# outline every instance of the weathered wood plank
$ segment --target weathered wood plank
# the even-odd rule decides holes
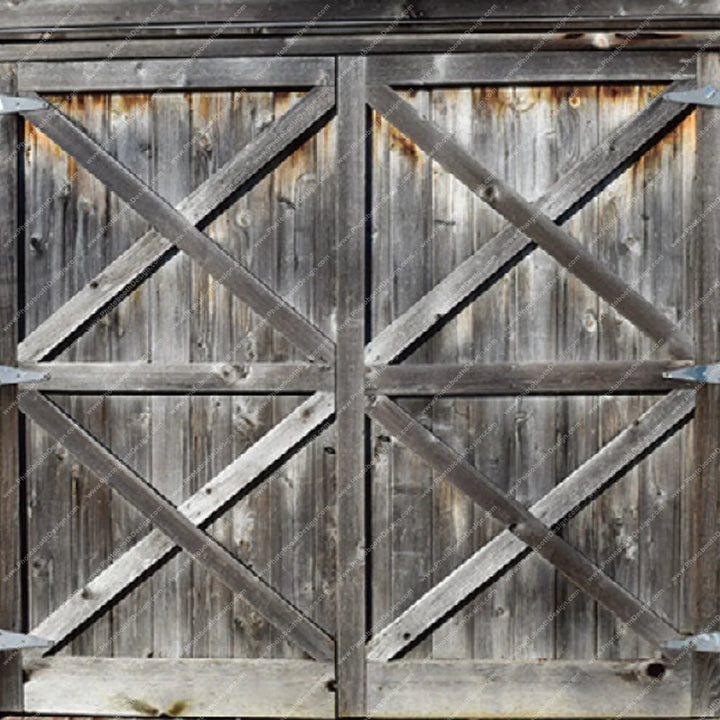
[[[522,717],[550,718],[627,717],[690,717],[690,679],[686,667],[673,667],[661,661],[600,662],[591,661],[459,661],[455,662],[427,661],[400,661],[368,664],[368,717],[412,717],[421,718],[444,717],[486,717],[491,718]],[[664,674],[660,680],[655,677],[659,667]]]
[[[62,29],[87,26],[107,26],[109,20],[120,26],[175,25],[217,24],[234,26],[277,25],[285,29],[309,24],[311,28],[336,27],[344,22],[351,28],[361,22],[386,27],[389,22],[406,20],[418,24],[443,25],[447,23],[462,28],[473,28],[477,18],[484,18],[483,25],[551,31],[559,24],[564,32],[581,27],[621,29],[637,31],[637,23],[642,20],[644,29],[674,27],[679,23],[691,27],[700,26],[704,14],[713,12],[718,8],[712,0],[700,0],[687,10],[675,4],[658,8],[651,0],[634,0],[630,3],[617,0],[598,6],[588,1],[561,0],[549,6],[539,0],[526,3],[520,15],[516,4],[509,0],[503,2],[454,0],[438,5],[428,0],[417,0],[410,13],[401,0],[369,0],[361,4],[349,4],[336,0],[314,0],[281,8],[258,0],[243,2],[239,0],[201,0],[188,4],[179,0],[173,0],[162,7],[162,11],[150,0],[137,0],[115,3],[104,0],[88,0],[79,8],[66,0],[41,0],[29,5],[9,6],[0,24],[2,29]]]
[[[52,106],[44,110],[27,113],[25,117],[122,198],[164,236],[173,239],[178,247],[200,264],[218,280],[312,358],[332,362],[331,341],[311,323],[249,270],[199,229],[170,203],[155,192],[56,108]]]
[[[688,385],[682,381],[663,378],[663,372],[688,365],[688,362],[648,361],[572,362],[553,362],[498,363],[485,365],[467,364],[422,364],[372,365],[367,368],[366,393],[396,396],[466,396],[611,394],[640,393],[647,394],[662,393]],[[51,370],[51,364],[34,366]]]
[[[305,402],[202,488],[188,498],[178,509],[187,518],[200,527],[204,527],[227,507],[251,489],[256,481],[272,466],[282,460],[305,442],[310,434],[327,421],[334,412],[334,397],[330,394],[318,393]],[[123,554],[41,622],[34,630],[35,634],[52,639],[59,645],[64,644],[77,628],[111,605],[146,574],[156,569],[172,556],[176,546],[166,535],[158,530],[154,530]]]
[[[211,571],[234,592],[242,595],[267,619],[274,624],[317,660],[328,660],[333,656],[334,648],[331,638],[308,618],[263,581],[253,570],[237,559],[150,485],[104,447],[53,403],[34,391],[30,391],[19,398],[20,409],[57,439],[102,480],[107,483],[134,506],[148,517],[176,543]]]
[[[22,631],[22,585],[24,570],[22,565],[21,534],[23,530],[21,501],[23,481],[20,477],[19,452],[19,422],[17,408],[17,389],[13,386],[0,387],[0,518],[0,628],[18,632]],[[21,141],[18,122],[14,116],[0,117],[0,183],[5,190],[0,197],[0,246],[3,258],[0,268],[0,364],[13,366],[17,363],[19,266],[18,253],[20,249],[17,207],[19,187],[17,144]],[[0,710],[4,712],[23,712],[23,697],[21,659],[20,653],[0,653]],[[15,67],[3,64],[0,68],[0,92],[11,95],[15,93]]]
[[[123,717],[128,716],[149,716],[167,714],[176,717],[229,717],[240,708],[245,717],[334,718],[334,701],[331,686],[334,676],[333,664],[302,660],[213,659],[71,658],[56,657],[37,660],[27,668],[28,711],[37,713]]]
[[[42,360],[54,353],[76,332],[105,309],[112,307],[133,287],[140,283],[172,254],[172,246],[154,230],[146,233],[50,317],[31,332],[19,346],[19,358],[29,361]],[[273,160],[283,153],[287,147],[330,111],[334,104],[334,93],[328,88],[317,88],[275,123],[262,131],[212,177],[201,185],[175,207],[190,222],[204,228],[214,211],[233,194],[240,185],[250,181],[259,181],[259,174],[270,169]]]
[[[535,550],[569,579],[629,624],[634,631],[657,646],[664,640],[674,638],[677,634],[673,628],[604,573],[595,564],[569,545],[543,522],[515,500],[498,489],[493,483],[389,399],[380,396],[368,407],[368,413],[404,444],[412,449],[428,463],[465,492],[495,517],[506,524],[512,533]]]
[[[720,588],[717,559],[717,541],[720,536],[720,493],[717,480],[720,469],[720,453],[717,448],[720,431],[720,385],[706,384],[698,387],[695,431],[694,521],[692,531],[694,546],[693,565],[692,624],[695,632],[718,631],[718,616]],[[696,229],[692,261],[694,299],[699,305],[695,312],[695,336],[698,362],[716,362],[720,351],[720,325],[718,321],[718,268],[720,264],[720,251],[717,240],[720,229],[720,212],[718,205],[720,182],[717,158],[709,149],[720,139],[717,117],[710,108],[697,107],[697,176],[699,180],[695,215],[702,218]],[[720,716],[720,685],[718,681],[718,655],[710,653],[695,653],[693,660],[693,710],[704,716]],[[720,80],[720,55],[708,52],[699,59],[698,82],[713,84]]]
[[[332,391],[335,384],[331,368],[310,363],[254,363],[243,365],[227,362],[197,362],[182,364],[127,362],[79,362],[75,363],[53,362],[49,363],[23,363],[22,368],[45,373],[49,378],[41,383],[27,385],[45,393],[142,395],[149,394],[203,395],[242,394],[284,394],[295,395],[312,394],[318,391]]]
[[[155,92],[164,90],[217,89],[326,86],[334,83],[334,63],[332,58],[291,58],[276,57],[267,59],[242,58],[204,59],[197,58],[185,63],[167,60],[134,61],[110,60],[104,63],[86,62],[20,62],[18,69],[18,84],[20,92],[56,93],[73,92],[77,93],[98,92]],[[656,66],[665,68],[666,64],[660,58]]]
[[[395,359],[468,297],[503,268],[521,256],[531,242],[513,227],[508,227],[483,245],[473,256],[463,263],[411,308],[375,337],[366,349],[366,359],[370,362],[390,362]],[[636,152],[686,111],[680,104],[664,102],[659,97],[639,114],[621,127],[569,171],[536,202],[537,208],[554,220],[558,220],[584,196],[625,163]],[[677,88],[688,88],[688,83],[678,83]]]
[[[338,524],[336,612],[337,678],[337,712],[339,717],[361,717],[365,715],[365,641],[366,627],[365,546],[365,395],[358,392],[364,382],[365,309],[365,152],[366,117],[365,80],[365,60],[342,57],[338,59],[337,134],[338,169],[337,220],[337,276],[338,318],[336,367],[337,449]]]
[[[587,461],[569,475],[544,497],[529,508],[530,512],[547,525],[553,527],[570,517],[593,496],[600,492],[632,464],[637,457],[690,415],[694,408],[694,391],[675,391],[658,402]],[[375,636],[368,644],[368,659],[390,661],[425,631],[437,624],[476,591],[508,569],[510,564],[527,550],[522,543],[506,529],[502,534],[480,549],[467,561],[415,603],[404,613]]]
[[[636,36],[620,33],[581,31],[570,33],[505,32],[468,34],[455,32],[407,32],[399,34],[376,32],[354,32],[350,34],[296,34],[287,36],[266,27],[262,36],[252,34],[236,37],[217,36],[210,44],[201,33],[187,33],[186,37],[163,37],[162,31],[148,29],[131,38],[121,28],[107,27],[107,39],[78,39],[69,39],[66,33],[57,33],[53,42],[27,42],[28,34],[13,37],[14,41],[0,44],[0,62],[107,60],[108,56],[117,59],[133,59],[272,56],[314,56],[361,53],[371,56],[375,54],[459,53],[516,51],[519,60],[530,51],[567,51],[590,50],[592,56],[600,50],[622,48],[624,60],[632,53],[677,51],[685,56],[686,67],[693,67],[695,62],[689,50],[716,49],[720,46],[716,32],[708,30],[667,30]],[[0,39],[9,34],[0,31]]]
[[[530,57],[508,52],[447,54],[376,55],[368,59],[368,85],[422,86],[573,83],[590,82],[594,83],[668,81],[695,77],[693,63],[687,64],[687,53],[667,52],[624,54],[622,61],[616,61],[616,54],[611,51],[587,52],[548,52],[535,53]],[[19,80],[24,81],[21,64]]]

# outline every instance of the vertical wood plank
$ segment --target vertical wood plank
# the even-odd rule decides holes
[[[231,358],[234,333],[232,318],[232,293],[194,263],[191,270],[192,276],[190,362],[228,362]],[[195,492],[233,460],[232,445],[232,399],[228,397],[193,397],[190,401],[191,460],[187,490]],[[232,158],[232,96],[227,93],[193,93],[191,97],[192,185],[198,187]],[[199,563],[193,563],[193,612],[192,621],[193,657],[233,657],[233,593]],[[230,216],[226,212],[205,231],[224,249],[233,252]],[[209,533],[227,548],[231,548],[233,533],[232,515],[224,515],[210,526]]]
[[[440,165],[435,164],[433,171],[431,244],[433,285],[441,280],[472,253],[473,246],[473,194]],[[435,583],[443,578],[472,553],[474,504],[469,498],[435,473],[433,491],[432,566],[434,570],[431,580]],[[439,127],[465,145],[471,146],[473,127],[472,92],[467,89],[432,90],[431,118]],[[469,423],[473,401],[461,400],[441,400],[432,407],[432,426],[435,433],[460,453],[465,453],[472,440],[473,432]],[[468,308],[443,329],[430,342],[431,361],[439,363],[472,362],[472,309]],[[464,610],[456,614],[432,635],[432,658],[472,658],[473,636],[472,616]]]
[[[720,608],[720,583],[717,547],[717,540],[720,535],[720,454],[717,447],[720,434],[720,385],[707,384],[698,388],[695,421],[695,463],[698,473],[694,481],[694,551],[696,560],[693,593],[693,625],[696,632],[717,631],[718,612]],[[720,268],[720,209],[717,204],[720,193],[720,169],[714,149],[720,141],[720,125],[716,108],[698,106],[697,172],[698,179],[696,217],[701,218],[694,243],[693,266],[696,299],[700,303],[695,315],[696,363],[717,362],[720,354],[720,328],[718,309],[718,276]],[[703,715],[718,716],[720,712],[720,693],[717,654],[696,652],[693,664],[693,703]],[[704,53],[698,58],[698,83],[717,85],[720,81],[720,54]]]
[[[570,273],[562,272],[559,279],[558,308],[558,361],[595,361],[598,356],[598,296]],[[598,145],[598,117],[597,88],[592,86],[556,87],[554,95],[558,108],[556,123],[559,177]],[[581,396],[557,400],[557,437],[565,438],[555,454],[555,477],[564,478],[598,451],[597,398]],[[561,659],[590,659],[595,656],[597,603],[557,573],[556,605],[565,609],[556,617],[556,658]],[[590,558],[595,559],[597,555],[595,519],[596,507],[594,503],[580,511],[562,530],[562,536]],[[593,200],[567,223],[566,228],[586,246],[594,250],[598,222],[597,201]]]
[[[275,286],[276,246],[273,236],[267,233],[274,223],[274,193],[276,174],[272,172],[228,211],[233,238],[233,247],[255,273],[271,286]],[[233,528],[233,547],[240,558],[250,563],[265,579],[269,579],[268,564],[273,556],[271,538],[274,531],[272,520],[272,484],[275,479],[268,479],[231,509]],[[273,330],[237,298],[232,298],[232,323],[236,333],[233,348],[233,360],[240,363],[273,360]],[[258,657],[272,655],[277,632],[242,599],[235,598],[233,613],[233,653],[235,657]],[[234,443],[234,456],[238,456],[273,426],[273,404],[272,399],[236,396],[232,400],[232,420]],[[272,123],[274,118],[274,96],[271,92],[255,93],[238,92],[233,97],[232,128],[236,151]]]
[[[337,273],[338,317],[336,379],[338,519],[336,662],[337,668],[337,714],[341,717],[361,717],[365,715],[366,670],[365,653],[366,597],[365,559],[365,442],[364,387],[365,297],[365,136],[367,111],[365,101],[365,58],[339,57],[337,71],[337,116],[338,180],[337,213]]]
[[[30,124],[26,122],[25,170],[26,186],[25,209],[25,328],[27,334],[65,302],[72,292],[70,272],[60,272],[72,259],[72,250],[65,245],[65,233],[72,223],[69,199],[71,195],[69,158]],[[29,601],[29,627],[35,627],[68,598],[75,590],[72,565],[68,560],[72,555],[71,519],[75,511],[71,493],[72,484],[71,463],[65,451],[34,423],[28,422],[26,426],[28,547]],[[66,351],[60,358],[67,361],[70,354]]]
[[[22,525],[18,520],[25,510],[21,505],[18,443],[19,439],[18,414],[16,403],[17,387],[5,386],[0,390],[0,628],[19,632],[23,630],[21,580],[24,571],[21,565],[21,535]],[[17,361],[18,321],[18,250],[17,195],[19,191],[17,147],[21,139],[16,116],[9,115],[0,118],[0,185],[5,189],[0,196],[0,246],[3,252],[0,267],[0,364],[15,365]],[[0,653],[0,712],[21,712],[23,708],[21,653]],[[15,95],[15,67],[8,64],[0,64],[0,93]]]
[[[598,258],[608,267],[627,279],[639,276],[643,266],[641,240],[643,236],[643,174],[644,162],[641,158],[602,192],[598,199],[599,228],[596,241]],[[605,563],[607,573],[637,595],[639,577],[637,532],[638,524],[639,469],[634,468],[597,500],[596,529],[598,562]],[[600,360],[632,360],[639,356],[639,334],[629,323],[604,301],[600,299],[598,325]],[[600,86],[599,91],[599,135],[602,140],[640,108],[639,90],[635,87],[612,87]],[[615,617],[598,606],[598,654],[602,659],[638,658],[638,638],[634,633],[624,630]],[[638,416],[643,406],[641,397],[606,397],[600,399],[597,418],[600,445],[604,445]]]
[[[190,260],[181,253],[168,262],[150,281],[152,289],[151,318],[151,346],[153,362],[190,362]],[[155,96],[152,101],[153,143],[153,188],[171,203],[175,204],[191,191],[190,138],[190,112],[188,99],[179,93]],[[154,602],[153,645],[155,657],[186,657],[192,655],[192,561],[184,552],[152,576]],[[189,400],[185,397],[172,398],[152,397],[152,484],[172,502],[178,504],[187,495],[184,491],[189,469]]]
[[[536,251],[517,266],[515,357],[518,362],[552,360],[557,344],[557,315],[559,264],[543,251]],[[557,135],[553,132],[556,121],[550,88],[519,88],[515,90],[516,131],[515,144],[519,159],[515,188],[525,197],[534,200],[556,179]],[[514,406],[514,453],[512,480],[515,485],[515,497],[526,506],[536,501],[553,487],[556,400],[549,398],[525,398],[519,397]],[[554,621],[548,622],[555,609],[555,570],[533,553],[517,568],[516,581],[522,589],[515,598],[515,658],[554,658]]]
[[[478,88],[473,95],[474,114],[473,145],[478,153],[503,180],[514,186],[520,162],[514,143],[516,120],[513,88]],[[501,277],[474,302],[472,308],[474,363],[506,362],[514,359],[513,350],[516,329],[514,319],[517,273],[515,268]],[[474,442],[473,464],[488,473],[505,492],[512,487],[512,444],[509,440],[514,430],[514,398],[484,398],[474,402],[471,426],[484,436],[481,443]],[[515,576],[511,573],[498,580],[471,605],[474,627],[474,658],[509,659],[513,657],[515,612]],[[479,198],[474,198],[475,251],[507,224],[500,216]],[[476,505],[474,512],[474,539],[476,548],[483,546],[504,528],[484,510]]]
[[[109,102],[110,151],[144,181],[151,182],[151,110],[149,96],[111,95]],[[151,398],[147,396],[112,397],[108,419],[108,446],[142,477],[151,478]],[[108,316],[109,359],[118,362],[148,362],[150,355],[150,284],[142,284]],[[139,585],[113,609],[113,651],[115,656],[149,657],[153,655],[153,632],[152,583],[148,581]],[[147,230],[148,224],[112,193],[109,197],[109,211],[112,222],[108,228],[108,258],[115,258],[127,249],[133,240]],[[116,552],[128,548],[148,534],[149,526],[144,516],[123,499],[114,494],[112,505],[113,546]]]

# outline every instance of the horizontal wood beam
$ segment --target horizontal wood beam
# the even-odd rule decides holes
[[[135,395],[140,394],[175,395],[242,395],[265,394],[302,395],[323,391],[332,391],[334,387],[334,373],[332,368],[308,363],[257,363],[246,365],[227,363],[160,364],[123,362],[111,363],[53,363],[24,363],[22,369],[45,373],[49,378],[32,387],[46,393]]]
[[[249,58],[195,59],[182,63],[170,60],[129,61],[121,60],[110,60],[103,63],[91,62],[25,62],[18,65],[19,92],[63,93],[68,92],[155,92],[159,90],[195,90],[326,86],[334,83],[334,61],[330,58],[295,58],[273,57],[267,59]]]
[[[449,717],[518,718],[690,717],[690,680],[687,664],[672,665],[664,660],[617,661],[493,660],[451,661],[418,660],[368,664],[368,716],[372,718],[428,718]]]
[[[663,378],[663,372],[689,365],[687,362],[647,361],[609,362],[505,363],[481,365],[456,364],[452,365],[424,364],[371,365],[367,369],[366,393],[396,396],[443,396],[546,395],[653,393],[664,393],[676,388],[688,387],[682,381]]]
[[[222,33],[208,43],[207,38],[215,32],[209,24],[168,35],[166,30],[151,27],[137,28],[137,34],[130,39],[126,28],[108,27],[103,30],[103,40],[95,30],[48,31],[52,41],[36,42],[37,32],[0,32],[0,39],[13,41],[0,43],[0,61],[11,62],[74,60],[141,59],[218,57],[329,56],[340,54],[388,54],[508,52],[520,53],[519,59],[528,54],[557,51],[594,53],[620,48],[624,60],[629,54],[675,50],[685,54],[689,66],[693,66],[692,50],[720,48],[720,36],[713,30],[682,30],[677,26],[672,30],[633,35],[620,31],[589,31],[585,28],[570,32],[498,32],[473,34],[438,31],[390,33],[365,31],[348,34],[331,33],[291,35],[269,27],[264,28],[262,36],[251,32],[225,37]]]
[[[554,526],[573,516],[577,510],[616,480],[634,464],[643,453],[691,417],[695,404],[695,393],[692,389],[673,392],[661,399],[528,509],[548,526]],[[388,661],[399,655],[425,633],[438,626],[480,589],[499,578],[510,569],[512,563],[529,552],[527,546],[505,529],[424,594],[387,626],[381,629],[372,637],[367,646],[369,660]]]
[[[25,337],[19,345],[18,354],[20,361],[40,361],[53,356],[78,332],[117,304],[130,290],[143,281],[174,252],[173,246],[154,229],[144,234],[47,319]],[[242,185],[251,181],[253,185],[263,177],[282,153],[309,129],[324,118],[334,106],[334,90],[329,88],[315,88],[273,124],[262,131],[217,172],[178,204],[176,209],[190,222],[201,228],[206,227],[213,213]]]
[[[253,570],[230,552],[196,524],[119,458],[115,456],[84,428],[51,401],[34,390],[20,394],[19,405],[21,410],[73,455],[102,482],[107,484],[198,562],[231,590],[252,605],[256,612],[281,631],[288,640],[295,643],[316,660],[326,661],[334,658],[334,643],[331,637],[308,617],[270,586]]]
[[[26,669],[27,711],[33,713],[119,717],[153,716],[182,717],[235,717],[241,707],[243,717],[334,718],[333,664],[308,660],[230,659],[166,659],[75,657],[61,656],[34,661]]]
[[[665,347],[672,355],[681,359],[692,358],[694,350],[692,340],[652,303],[631,287],[615,273],[601,264],[593,254],[554,222],[550,216],[528,201],[502,181],[476,159],[462,146],[433,123],[424,118],[396,92],[386,86],[373,86],[368,88],[368,100],[372,107],[468,187],[474,193],[547,252],[636,326]]]
[[[330,419],[334,411],[334,395],[330,393],[317,393],[299,406],[211,480],[201,487],[179,506],[178,510],[199,527],[205,527],[235,502],[247,494],[257,482],[273,467],[304,446],[317,430]],[[33,634],[53,640],[58,650],[69,641],[81,627],[112,606],[149,573],[157,569],[171,557],[178,546],[157,528],[127,550],[53,611],[33,629]]]
[[[567,83],[610,83],[623,82],[644,83],[669,81],[695,77],[695,62],[688,62],[687,52],[640,52],[620,57],[616,51],[578,52],[548,51],[535,53],[531,57],[513,52],[489,52],[485,53],[378,55],[368,59],[368,83],[376,85],[420,86],[424,87],[448,85],[499,85]]]
[[[103,0],[86,0],[79,6],[68,0],[37,0],[31,3],[9,4],[0,19],[0,29],[26,29],[45,30],[95,27],[100,31],[109,26],[163,26],[167,34],[181,30],[184,25],[213,24],[231,27],[274,26],[286,29],[307,27],[306,32],[332,28],[346,32],[363,25],[396,23],[401,29],[452,25],[462,29],[476,29],[482,23],[482,30],[514,27],[545,31],[606,27],[636,31],[639,23],[642,29],[700,27],[716,27],[716,4],[710,0],[697,0],[690,6],[681,6],[677,3],[658,6],[653,0],[614,0],[597,5],[587,0],[558,0],[551,4],[536,0],[525,1],[520,9],[512,0],[492,1],[453,0],[440,4],[427,0],[416,0],[410,8],[401,0],[367,0],[362,3],[349,3],[338,0],[313,0],[278,5],[258,0],[197,0],[192,3],[174,0],[165,3],[160,13],[152,0],[123,0],[113,3]]]
[[[664,641],[678,637],[676,630],[633,595],[608,576],[604,571],[553,531],[542,521],[515,499],[504,492],[492,481],[387,397],[380,396],[369,403],[368,414],[402,444],[412,450],[443,478],[455,485],[493,517],[506,525],[517,538],[531,547],[569,580],[625,622],[639,635],[657,647]]]

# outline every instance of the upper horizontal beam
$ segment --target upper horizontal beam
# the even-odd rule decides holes
[[[327,86],[334,82],[334,63],[332,58],[292,58],[272,57],[268,58],[245,58],[193,59],[184,63],[168,60],[139,61],[113,60],[104,63],[90,62],[23,62],[18,64],[18,87],[20,92],[38,92],[57,93],[61,92],[142,91],[173,90]]]
[[[0,62],[16,62],[54,60],[84,60],[178,58],[329,56],[340,54],[388,54],[451,53],[455,55],[485,52],[517,52],[527,56],[531,50],[534,56],[554,51],[582,51],[591,55],[608,50],[622,50],[624,60],[631,54],[672,50],[682,51],[692,63],[692,54],[687,50],[720,49],[720,35],[714,31],[657,31],[634,34],[622,31],[526,32],[501,32],[470,34],[453,32],[406,32],[393,34],[374,32],[290,35],[266,27],[264,34],[226,32],[208,42],[211,26],[204,25],[196,28],[185,28],[168,35],[167,29],[149,27],[133,29],[135,36],[129,40],[127,28],[105,28],[100,39],[98,30],[48,32],[46,41],[37,42],[37,33],[27,32],[20,34],[0,31],[0,40],[13,40],[0,43]]]
[[[440,4],[429,0],[414,0],[411,5],[402,0],[308,0],[290,3],[273,3],[262,0],[197,0],[191,3],[180,0],[169,0],[160,6],[153,0],[86,0],[80,4],[66,0],[35,0],[31,2],[6,3],[0,18],[0,30],[30,29],[41,31],[56,28],[102,28],[119,25],[164,26],[214,24],[236,27],[246,27],[256,25],[305,28],[306,32],[331,28],[349,30],[360,25],[378,25],[394,23],[392,30],[408,27],[449,26],[465,29],[477,27],[496,29],[515,27],[545,31],[557,29],[610,27],[634,30],[642,23],[641,29],[703,27],[716,26],[717,1],[698,0],[684,8],[678,3],[659,4],[654,0],[613,0],[601,4],[586,0],[557,0],[550,4],[542,0],[529,0],[521,4],[522,12],[518,12],[518,4],[510,0],[449,0]]]
[[[616,51],[589,52],[583,51],[552,51],[534,54],[530,57],[514,52],[496,52],[453,54],[433,54],[379,55],[368,59],[368,83],[376,85],[426,86],[447,85],[476,85],[555,83],[661,82],[696,77],[695,61],[685,52],[641,52],[620,56]]]

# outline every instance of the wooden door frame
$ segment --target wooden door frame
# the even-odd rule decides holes
[[[337,407],[337,420],[344,433],[357,441],[342,448],[338,458],[338,487],[349,489],[338,498],[341,515],[338,560],[338,617],[343,618],[336,629],[337,714],[344,717],[413,715],[421,717],[428,708],[407,708],[403,687],[411,694],[419,683],[426,688],[441,688],[447,677],[447,666],[430,662],[421,666],[391,659],[458,606],[457,588],[468,597],[484,576],[494,576],[524,549],[509,544],[499,553],[485,547],[396,619],[371,637],[365,649],[365,607],[356,600],[365,596],[364,552],[366,540],[364,525],[364,441],[366,412],[420,452],[448,479],[471,491],[475,500],[487,501],[476,489],[490,490],[485,478],[398,409],[389,396],[448,394],[440,380],[458,374],[458,368],[449,367],[420,369],[391,364],[426,331],[438,328],[438,317],[429,326],[422,326],[423,307],[439,299],[444,322],[470,293],[470,288],[448,294],[435,288],[365,347],[363,318],[357,306],[364,304],[364,278],[353,263],[364,243],[365,199],[365,100],[394,122],[491,205],[510,197],[510,206],[502,206],[521,225],[523,204],[454,142],[434,143],[433,128],[407,108],[387,85],[395,83],[420,86],[498,83],[499,72],[521,57],[494,57],[499,63],[487,70],[486,58],[466,54],[439,72],[438,56],[424,55],[419,66],[417,58],[347,57],[313,59],[303,65],[305,75],[293,76],[300,85],[320,87],[311,93],[316,107],[293,130],[297,138],[329,111],[336,100],[329,100],[326,85],[337,86],[339,156],[346,158],[339,165],[338,290],[345,303],[340,307],[337,349],[287,310],[283,329],[304,345],[309,354],[320,346],[326,350],[317,362],[297,368],[250,367],[243,378],[213,367],[207,392],[272,392],[291,374],[290,390],[316,391],[295,419],[297,426],[278,458],[302,444],[316,428],[329,421]],[[543,550],[542,538],[557,537],[546,528],[563,522],[592,494],[602,488],[638,455],[690,417],[694,409],[693,391],[676,389],[640,418],[633,429],[622,433],[532,508],[533,517],[506,497],[495,494],[492,499],[505,504],[505,520],[521,539]],[[602,149],[608,161],[599,168],[582,161],[568,173],[563,187],[552,188],[539,203],[551,223],[590,190],[627,163],[688,109],[658,100],[620,129],[613,144]],[[17,64],[18,92],[125,92],[164,88],[168,61],[155,60],[140,64],[117,60],[93,74],[90,64],[61,62],[45,63],[30,62]],[[559,369],[534,383],[540,368],[516,368],[516,377],[498,368],[474,367],[457,394],[472,395],[518,391],[586,393],[628,390],[628,365],[615,363],[584,364]],[[610,71],[597,73],[597,57],[585,52],[563,55],[572,65],[575,82],[641,82],[670,80],[684,63],[681,77],[695,78],[695,65],[676,55],[658,59],[656,54],[632,53],[637,60],[624,68],[622,77]],[[660,341],[673,337],[681,362],[693,360],[690,340],[677,333],[623,284],[605,274],[598,282],[599,267],[588,257],[583,269],[574,264],[601,294],[609,295],[624,287],[627,313]],[[262,149],[268,152],[269,138],[259,138],[228,176],[214,183],[212,178],[177,210],[164,206],[164,233],[188,232],[202,248],[201,232],[194,234],[194,226],[204,221],[203,204],[219,182],[228,187],[242,176],[242,162],[248,162]],[[628,672],[628,663],[569,663],[560,677],[538,667],[533,662],[519,665],[537,686],[558,692],[578,672],[592,684],[604,681],[618,703],[626,699],[611,679]],[[213,89],[237,87],[238,71],[249,73],[262,61],[246,58],[190,62],[182,76],[183,89],[207,88],[211,76]],[[47,369],[46,359],[55,355],[72,333],[60,336],[56,331],[32,335],[19,344],[18,357],[26,368]],[[45,389],[57,392],[108,391],[102,368],[81,367],[88,380],[81,389],[76,382],[78,368],[62,367]],[[667,692],[682,696],[671,715],[691,715],[692,681],[687,669],[678,665],[676,670],[667,665],[663,671]],[[119,164],[85,139],[86,161],[98,156],[104,159],[99,171],[101,179],[115,176],[115,188],[129,194],[138,189]],[[148,392],[176,393],[187,381],[189,369],[178,365],[170,375],[145,374],[143,381]],[[45,427],[60,426],[64,416],[32,389],[21,402],[28,415],[44,419]],[[649,362],[633,368],[632,391],[658,392],[660,373],[672,364]],[[89,302],[87,287],[65,312],[77,331],[99,313],[99,301]],[[578,250],[561,231],[551,229],[534,238],[561,259]],[[43,120],[51,138],[62,144],[78,137],[75,128],[51,109]],[[526,62],[518,81],[540,84],[548,81],[548,57]],[[643,608],[638,601],[630,601],[617,585],[597,571],[595,575],[630,617]],[[455,663],[452,672],[462,676],[469,672],[503,680],[498,663]],[[290,66],[284,63],[267,72],[258,87],[286,86]],[[260,475],[265,453],[278,435],[275,428],[264,446],[265,438],[248,451]],[[163,259],[168,248],[160,236],[149,232],[146,244],[155,246],[149,267]],[[657,706],[642,706],[644,716],[668,715],[668,699],[661,694]],[[607,707],[578,707],[579,698],[574,698],[574,710],[587,717],[601,709],[603,716],[615,711]],[[668,630],[654,622],[646,627],[646,636],[666,639]],[[452,273],[447,288],[457,281],[458,272],[468,272],[480,261],[476,256]],[[162,199],[146,189],[148,214],[161,209]],[[647,665],[633,669],[638,683],[647,683],[652,674]],[[249,303],[273,299],[257,285],[256,295],[242,296]],[[12,427],[3,434],[3,447],[17,439]],[[509,235],[501,233],[489,242],[507,247]],[[180,511],[163,506],[170,519],[181,523]],[[704,305],[704,323],[714,322],[713,310]],[[703,521],[706,534],[717,518],[709,514]],[[129,276],[139,278],[144,269],[136,266]],[[88,288],[96,291],[105,285],[92,280]],[[332,383],[332,366],[336,350],[339,358]],[[708,340],[704,348],[705,355],[716,351]],[[506,674],[505,683],[517,682],[517,675]],[[316,682],[327,682],[325,666]],[[18,550],[3,551],[5,561]],[[377,709],[369,708],[366,689]],[[524,227],[529,235],[538,223]],[[268,304],[257,306],[267,315]],[[714,417],[707,400],[705,412]],[[357,393],[358,385],[365,384],[365,391]],[[179,89],[177,84],[167,84],[167,89]],[[408,685],[408,672],[416,678]],[[112,299],[121,296],[113,288]],[[143,487],[134,479],[133,488]],[[562,568],[568,570],[567,555]],[[560,378],[567,379],[558,390]],[[335,398],[328,394],[334,386]],[[195,532],[185,524],[185,532]],[[369,380],[365,383],[366,363]],[[245,455],[236,462],[249,460]]]

